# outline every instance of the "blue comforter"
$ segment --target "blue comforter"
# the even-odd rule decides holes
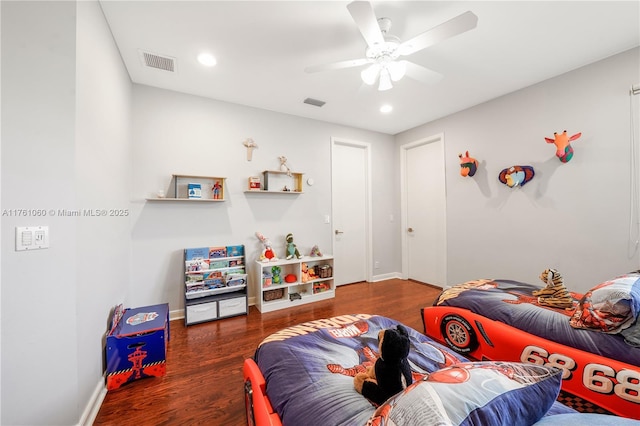
[[[636,366],[640,366],[640,348],[631,346],[625,342],[624,337],[619,334],[611,334],[585,329],[578,329],[571,326],[570,319],[575,310],[570,309],[559,309],[541,306],[536,303],[536,298],[532,296],[532,292],[540,287],[525,283],[509,280],[498,279],[473,281],[446,289],[435,302],[433,306],[449,306],[463,308],[493,320],[499,321],[537,336],[571,347]],[[574,294],[576,307],[582,295]]]
[[[377,408],[354,390],[353,375],[373,364],[378,353],[378,332],[384,328],[396,327],[397,321],[381,316],[362,314],[353,314],[309,322],[286,328],[265,338],[256,351],[254,358],[266,381],[266,392],[274,409],[279,415],[284,425],[326,426],[349,425],[365,425]],[[408,327],[411,344],[409,360],[415,382],[419,381],[433,372],[467,360],[424,335]],[[556,402],[547,414],[574,411]]]

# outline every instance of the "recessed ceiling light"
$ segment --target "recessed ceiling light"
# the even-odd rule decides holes
[[[198,60],[202,65],[210,67],[215,66],[217,62],[214,56],[208,53],[200,53],[202,54],[198,55]]]
[[[380,112],[383,113],[390,113],[393,109],[394,108],[390,105],[386,104],[380,107]]]

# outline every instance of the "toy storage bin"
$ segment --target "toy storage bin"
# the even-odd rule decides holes
[[[320,265],[316,266],[316,273],[319,278],[330,278],[332,275],[332,267],[327,264],[323,264],[325,265]]]
[[[132,381],[147,377],[160,377],[165,375],[166,371],[165,363],[166,359],[167,344],[169,339],[169,312],[168,303],[131,309],[125,309],[121,318],[113,322],[117,322],[107,336],[106,343],[106,375],[107,389],[112,390]]]
[[[263,300],[265,301],[269,301],[279,299],[283,297],[284,295],[284,288],[278,288],[280,289],[276,289],[265,291],[263,293]]]
[[[262,286],[264,287],[268,287],[272,285],[273,275],[270,273],[272,272],[264,271],[263,270],[262,282]]]
[[[326,282],[321,282],[317,283],[314,283],[313,286],[313,294],[315,294],[330,290],[330,285]]]

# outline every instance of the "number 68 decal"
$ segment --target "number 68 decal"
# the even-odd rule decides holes
[[[634,403],[640,403],[640,372],[627,369],[623,369],[617,372],[611,367],[599,364],[589,363],[584,368],[582,380],[585,387],[592,391],[604,394],[609,394],[613,393],[621,398]],[[575,360],[567,356],[560,354],[550,354],[542,348],[530,345],[524,348],[520,358],[521,362],[558,368],[563,371],[562,376],[563,380],[571,379],[573,372],[576,368],[577,364]]]

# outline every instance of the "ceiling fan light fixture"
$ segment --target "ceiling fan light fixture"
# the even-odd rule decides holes
[[[402,56],[407,56],[429,47],[449,38],[473,29],[477,26],[477,16],[470,11],[466,12],[427,30],[408,40],[402,41],[396,36],[389,33],[392,23],[390,18],[377,18],[370,1],[364,0],[358,0],[349,2],[347,9],[366,43],[365,57],[304,68],[307,73],[328,70],[332,70],[355,67],[368,64],[373,64],[361,71],[361,79],[368,85],[375,85],[378,80],[378,90],[382,91],[392,89],[393,83],[401,80],[407,72],[412,79],[425,83],[431,83],[443,76],[436,72],[409,61],[398,59]]]
[[[378,76],[380,69],[379,65],[377,64],[372,64],[372,65],[364,69],[361,73],[361,77],[364,83],[368,85],[374,85]]]
[[[392,81],[396,82],[400,80],[405,76],[406,72],[406,61],[393,61],[387,64],[387,68],[388,70]]]
[[[393,86],[391,82],[391,77],[389,72],[387,68],[383,68],[380,72],[379,83],[378,91],[385,91],[391,89]]]

